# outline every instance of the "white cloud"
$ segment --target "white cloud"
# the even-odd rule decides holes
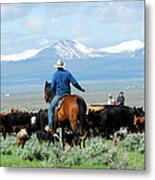
[[[50,17],[52,18],[49,18],[48,22],[51,24],[56,24],[60,22],[60,19],[55,17]]]
[[[80,5],[81,7],[82,3],[73,3],[69,2],[71,3],[59,2],[61,3],[49,3],[47,7],[47,4],[42,4],[42,8],[45,12],[47,15],[48,16],[67,16],[74,13],[79,13],[80,9]]]
[[[39,45],[44,46],[49,44],[50,43],[48,39],[44,38],[38,40]]]
[[[25,27],[32,32],[41,32],[45,29],[46,31],[45,24],[46,26],[46,21],[45,20],[40,18],[41,17],[28,17],[25,22]]]
[[[128,33],[132,31],[131,25],[129,24],[125,24],[125,23],[121,25],[120,28],[120,32],[124,33]]]
[[[99,21],[103,23],[104,22],[136,22],[142,20],[143,20],[143,13],[142,2],[125,2],[121,1],[123,2],[105,2],[101,3],[99,2],[92,5],[92,4],[89,5],[87,9],[87,13],[91,15],[91,16],[95,18]]]
[[[78,35],[87,31],[87,28],[83,26],[80,24],[75,24],[72,28],[72,33],[76,35]]]
[[[48,19],[47,17],[46,20],[44,18],[38,17],[28,17],[25,22],[24,24],[25,28],[34,33],[47,32],[47,31],[50,27],[50,25],[57,24],[61,21],[60,20],[59,18],[51,17]]]
[[[123,5],[122,5],[118,7],[115,6],[114,9],[115,13],[121,20],[126,21],[133,21],[137,19],[138,13],[136,7],[132,8],[126,7]]]
[[[24,17],[25,16],[29,14],[32,9],[32,7],[33,9],[35,5],[29,4],[2,4],[1,7],[1,20],[4,21],[9,21]]]

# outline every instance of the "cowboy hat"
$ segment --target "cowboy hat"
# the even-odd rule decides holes
[[[57,68],[62,68],[66,65],[60,58],[54,66]]]
[[[112,97],[112,94],[108,94],[108,97]]]

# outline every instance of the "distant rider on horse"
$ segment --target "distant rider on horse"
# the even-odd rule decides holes
[[[71,94],[71,90],[70,83],[79,90],[83,92],[85,92],[85,89],[83,89],[72,75],[70,72],[64,69],[65,64],[64,63],[60,58],[54,66],[58,69],[57,70],[54,74],[52,78],[51,87],[54,92],[55,92],[55,96],[52,100],[50,105],[48,109],[48,124],[49,128],[48,131],[54,133],[54,128],[52,127],[53,117],[53,111],[59,100],[59,97],[64,95],[67,94]]]

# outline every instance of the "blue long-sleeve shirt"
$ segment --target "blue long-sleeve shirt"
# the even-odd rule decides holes
[[[71,93],[71,89],[70,84],[71,82],[73,86],[80,90],[82,90],[81,86],[80,86],[76,80],[69,71],[62,69],[64,68],[59,68],[54,74],[52,79],[51,86],[52,88],[55,92],[57,96],[60,96],[64,94],[69,94]]]

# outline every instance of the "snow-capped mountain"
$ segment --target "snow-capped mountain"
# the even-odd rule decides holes
[[[1,55],[1,60],[4,61],[11,61],[9,60],[14,61],[25,60],[31,58],[33,58],[35,56],[41,51],[46,48],[48,47],[44,47],[44,48],[37,49],[33,49],[22,51],[24,52],[8,55]]]
[[[53,46],[53,47],[56,51],[56,52],[61,58],[68,59],[75,59],[73,58],[77,59],[88,58],[92,53],[92,49],[87,47],[84,45],[75,40],[60,40],[62,41],[57,41]]]
[[[137,50],[144,48],[144,42],[137,40],[132,40],[128,41],[122,42],[121,43],[117,45],[104,48],[99,50],[100,52],[111,53],[132,53],[136,51]]]
[[[94,49],[86,46],[82,44],[75,40],[60,40],[51,45],[45,47],[40,49],[34,49],[25,51],[21,53],[10,55],[1,55],[1,87],[15,87],[15,92],[17,91],[17,87],[26,87],[23,91],[29,91],[29,87],[39,85],[41,90],[42,85],[45,80],[50,80],[52,75],[56,70],[54,66],[59,57],[65,61],[67,69],[71,70],[78,80],[84,81],[91,80],[110,80],[133,79],[144,78],[144,43],[140,41],[136,40],[130,41],[126,41],[116,45],[100,49]],[[4,94],[10,93],[5,91]]]
[[[4,61],[17,61],[30,59],[34,58],[36,59],[45,58],[50,58],[52,57],[57,58],[61,58],[65,60],[79,59],[98,58],[102,58],[106,56],[104,55],[111,54],[116,54],[127,53],[131,54],[130,57],[134,57],[136,52],[142,49],[143,51],[144,47],[144,43],[141,41],[137,40],[125,41],[113,46],[108,47],[99,49],[94,49],[86,46],[82,44],[76,40],[61,40],[59,41],[58,41],[52,45],[47,46],[40,49],[35,49],[27,50],[23,52],[15,54],[9,55],[1,55],[1,60]]]

